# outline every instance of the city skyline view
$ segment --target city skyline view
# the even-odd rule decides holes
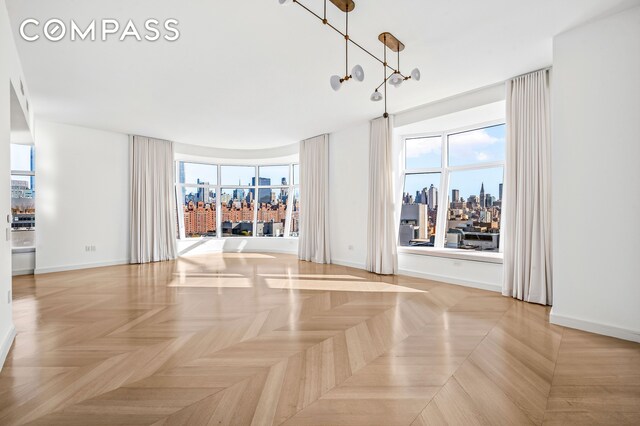
[[[448,167],[475,165],[504,161],[505,153],[506,125],[500,124],[489,127],[451,134],[447,136],[448,158]],[[411,170],[442,167],[442,137],[437,135],[432,137],[407,139],[405,153],[407,173],[405,183],[404,192],[415,196],[416,191],[421,191],[426,185],[427,189],[432,183],[435,187],[440,188],[440,172],[430,173],[421,179],[414,177],[409,178]],[[450,188],[459,190],[462,196],[478,195],[480,184],[484,181],[486,193],[497,194],[498,184],[503,182],[503,169],[489,168],[473,170],[473,176],[460,177],[468,171],[450,171]],[[426,182],[424,187],[421,182]]]
[[[259,178],[255,176],[256,166],[230,166],[180,162],[178,166],[178,172],[181,188],[182,212],[186,237],[218,236],[216,211],[220,207],[221,219],[221,235],[229,237],[236,236],[254,236],[254,217],[256,221],[255,228],[256,236],[284,236],[286,231],[287,212],[289,205],[291,187],[289,183],[290,165],[258,166]],[[291,214],[290,236],[297,236],[299,225],[299,192],[294,186],[294,203]],[[208,179],[216,183],[218,170],[220,166],[221,185],[217,194],[216,185],[203,179]],[[241,185],[228,185],[224,183],[238,180]],[[298,171],[295,164],[292,174],[297,175]]]

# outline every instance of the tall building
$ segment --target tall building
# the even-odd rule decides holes
[[[453,189],[452,192],[452,202],[459,202],[460,198],[460,194],[459,190],[455,189]]]
[[[438,192],[436,187],[432,184],[431,185],[428,191],[428,206],[430,210],[432,210],[436,209],[437,205]]]
[[[480,207],[485,208],[486,206],[485,192],[484,188],[484,184],[482,182],[480,193]]]
[[[502,200],[503,194],[503,183],[500,183],[499,186],[499,198],[497,199]]]
[[[271,203],[271,189],[262,188],[258,190],[258,203]],[[258,177],[258,186],[271,186],[271,178],[266,178]],[[252,186],[256,186],[256,178],[252,176]]]
[[[183,161],[179,161],[179,182],[181,183],[185,183],[185,174],[184,163]]]

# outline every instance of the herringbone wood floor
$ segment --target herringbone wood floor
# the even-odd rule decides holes
[[[84,425],[283,424],[289,425],[566,424],[640,424],[640,345],[549,325],[547,308],[514,301],[493,293],[406,277],[380,277],[355,269],[298,262],[293,256],[256,254],[228,254],[186,258],[177,261],[138,266],[121,266],[18,278],[14,280],[14,314],[18,335],[0,375],[0,424]]]

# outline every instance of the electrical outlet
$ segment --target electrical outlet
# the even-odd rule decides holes
[[[91,251],[94,252],[96,251],[96,246],[92,245],[91,247]]]

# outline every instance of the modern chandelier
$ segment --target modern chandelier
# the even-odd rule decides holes
[[[382,59],[373,54],[351,38],[349,34],[349,15],[355,8],[354,0],[330,0],[337,8],[345,14],[345,29],[344,33],[329,22],[327,18],[327,0],[324,0],[324,12],[322,17],[297,0],[278,0],[281,5],[297,4],[343,37],[345,41],[345,76],[336,75],[330,76],[330,84],[333,91],[338,91],[342,85],[352,79],[362,83],[365,77],[364,69],[359,65],[355,65],[349,73],[349,47],[350,43],[368,54],[382,65],[384,73],[384,78],[381,84],[377,86],[370,97],[371,101],[378,102],[384,100],[384,118],[388,117],[387,108],[387,82],[398,89],[405,80],[412,79],[416,81],[420,80],[421,75],[418,68],[414,68],[409,75],[404,75],[400,69],[400,52],[404,50],[405,45],[389,32],[383,32],[377,38],[384,46]],[[397,63],[395,68],[390,65],[387,60],[387,50],[397,54]],[[379,92],[382,87],[384,92]]]

